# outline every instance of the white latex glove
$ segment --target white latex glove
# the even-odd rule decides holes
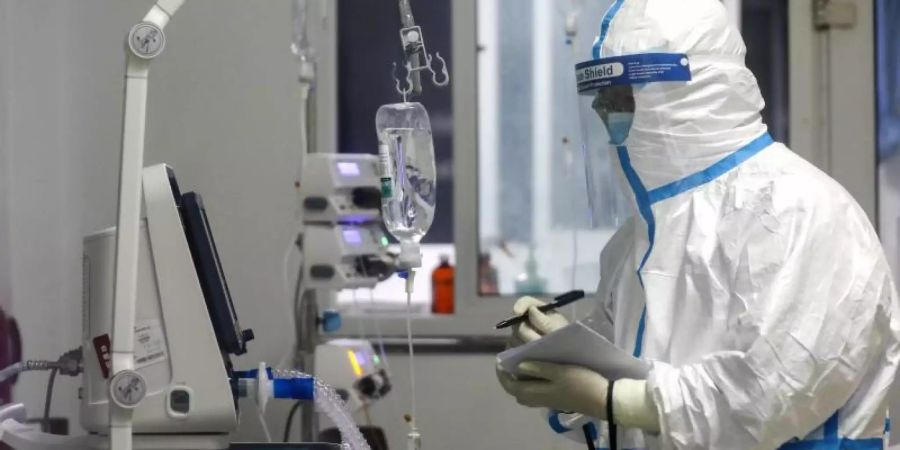
[[[513,326],[511,336],[507,343],[507,348],[516,347],[541,338],[544,335],[568,325],[568,320],[560,314],[553,311],[546,314],[537,310],[537,308],[547,303],[532,297],[526,296],[518,299],[513,307],[514,315],[521,315],[527,312],[530,316],[528,321]],[[498,362],[496,369],[496,376],[506,391],[512,395],[508,387],[517,382],[516,378],[503,370]]]
[[[527,312],[529,317],[528,321],[513,326],[512,336],[508,344],[509,347],[514,347],[539,339],[545,335],[564,327],[570,322],[562,315],[554,311],[546,313],[540,312],[537,308],[547,303],[532,297],[525,296],[517,300],[513,308],[514,314],[518,316]]]
[[[506,392],[515,397],[519,404],[530,407],[544,407],[560,411],[579,413],[602,420],[606,419],[606,405],[608,382],[604,377],[593,371],[579,366],[563,365],[543,362],[527,361],[520,364],[518,368],[521,375],[517,377],[498,370],[498,377]]]
[[[517,377],[498,369],[497,375],[505,391],[516,398],[520,405],[532,407],[543,407],[558,411],[578,413],[601,420],[607,420],[607,398],[608,380],[599,374],[585,367],[531,361],[520,364],[518,368],[522,375]],[[659,420],[657,408],[646,388],[646,380],[619,379],[614,385],[613,398],[613,414],[616,423],[628,428],[639,428],[654,433],[659,433]]]

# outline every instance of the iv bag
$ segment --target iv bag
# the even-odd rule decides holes
[[[383,219],[388,230],[401,244],[401,263],[407,267],[418,267],[421,263],[418,244],[430,228],[434,217],[436,201],[436,174],[434,150],[430,121],[424,106],[416,102],[406,102],[380,106],[376,116],[376,127],[379,143]]]

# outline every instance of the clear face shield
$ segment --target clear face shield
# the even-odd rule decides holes
[[[617,228],[631,213],[627,198],[619,177],[620,170],[616,167],[617,159],[614,154],[616,146],[624,144],[629,134],[634,113],[634,99],[631,86],[614,86],[586,93],[581,93],[579,97],[579,116],[581,121],[582,139],[591,223],[594,228]]]
[[[648,83],[663,81],[690,81],[690,71],[687,58],[684,54],[652,53],[595,59],[575,65],[579,96],[579,109],[588,193],[592,224],[595,228],[617,227],[624,218],[633,214],[627,195],[633,195],[627,187],[616,153],[619,147],[627,147],[637,109],[635,95]]]

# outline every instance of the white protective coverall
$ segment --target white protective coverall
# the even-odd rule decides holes
[[[692,81],[635,88],[635,117],[628,139],[616,149],[616,161],[637,213],[613,237],[601,254],[601,279],[595,318],[613,322],[616,344],[653,363],[646,386],[659,412],[660,433],[655,435],[636,430],[619,431],[621,448],[706,449],[784,449],[793,450],[882,449],[886,426],[887,395],[900,361],[900,315],[896,291],[880,242],[864,211],[838,183],[769,136],[759,114],[764,104],[754,76],[744,65],[745,47],[739,33],[728,22],[723,6],[716,0],[616,0],[603,19],[597,44],[603,57],[650,52],[683,53],[689,55]],[[582,431],[575,427],[572,437],[581,437]],[[555,429],[564,433],[556,418]]]

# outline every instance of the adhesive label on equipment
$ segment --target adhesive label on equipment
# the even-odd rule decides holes
[[[108,334],[104,334],[94,338],[92,340],[98,360],[98,363],[104,378],[109,379],[111,368],[111,341]]]
[[[137,322],[135,327],[134,346],[134,364],[136,369],[148,366],[165,361],[168,357],[165,339],[160,320],[152,319]]]
[[[630,85],[656,82],[691,81],[690,64],[687,55],[676,53],[648,53],[604,58],[583,62],[576,65],[576,77],[578,90],[580,94],[590,93],[601,88],[622,85]]]

